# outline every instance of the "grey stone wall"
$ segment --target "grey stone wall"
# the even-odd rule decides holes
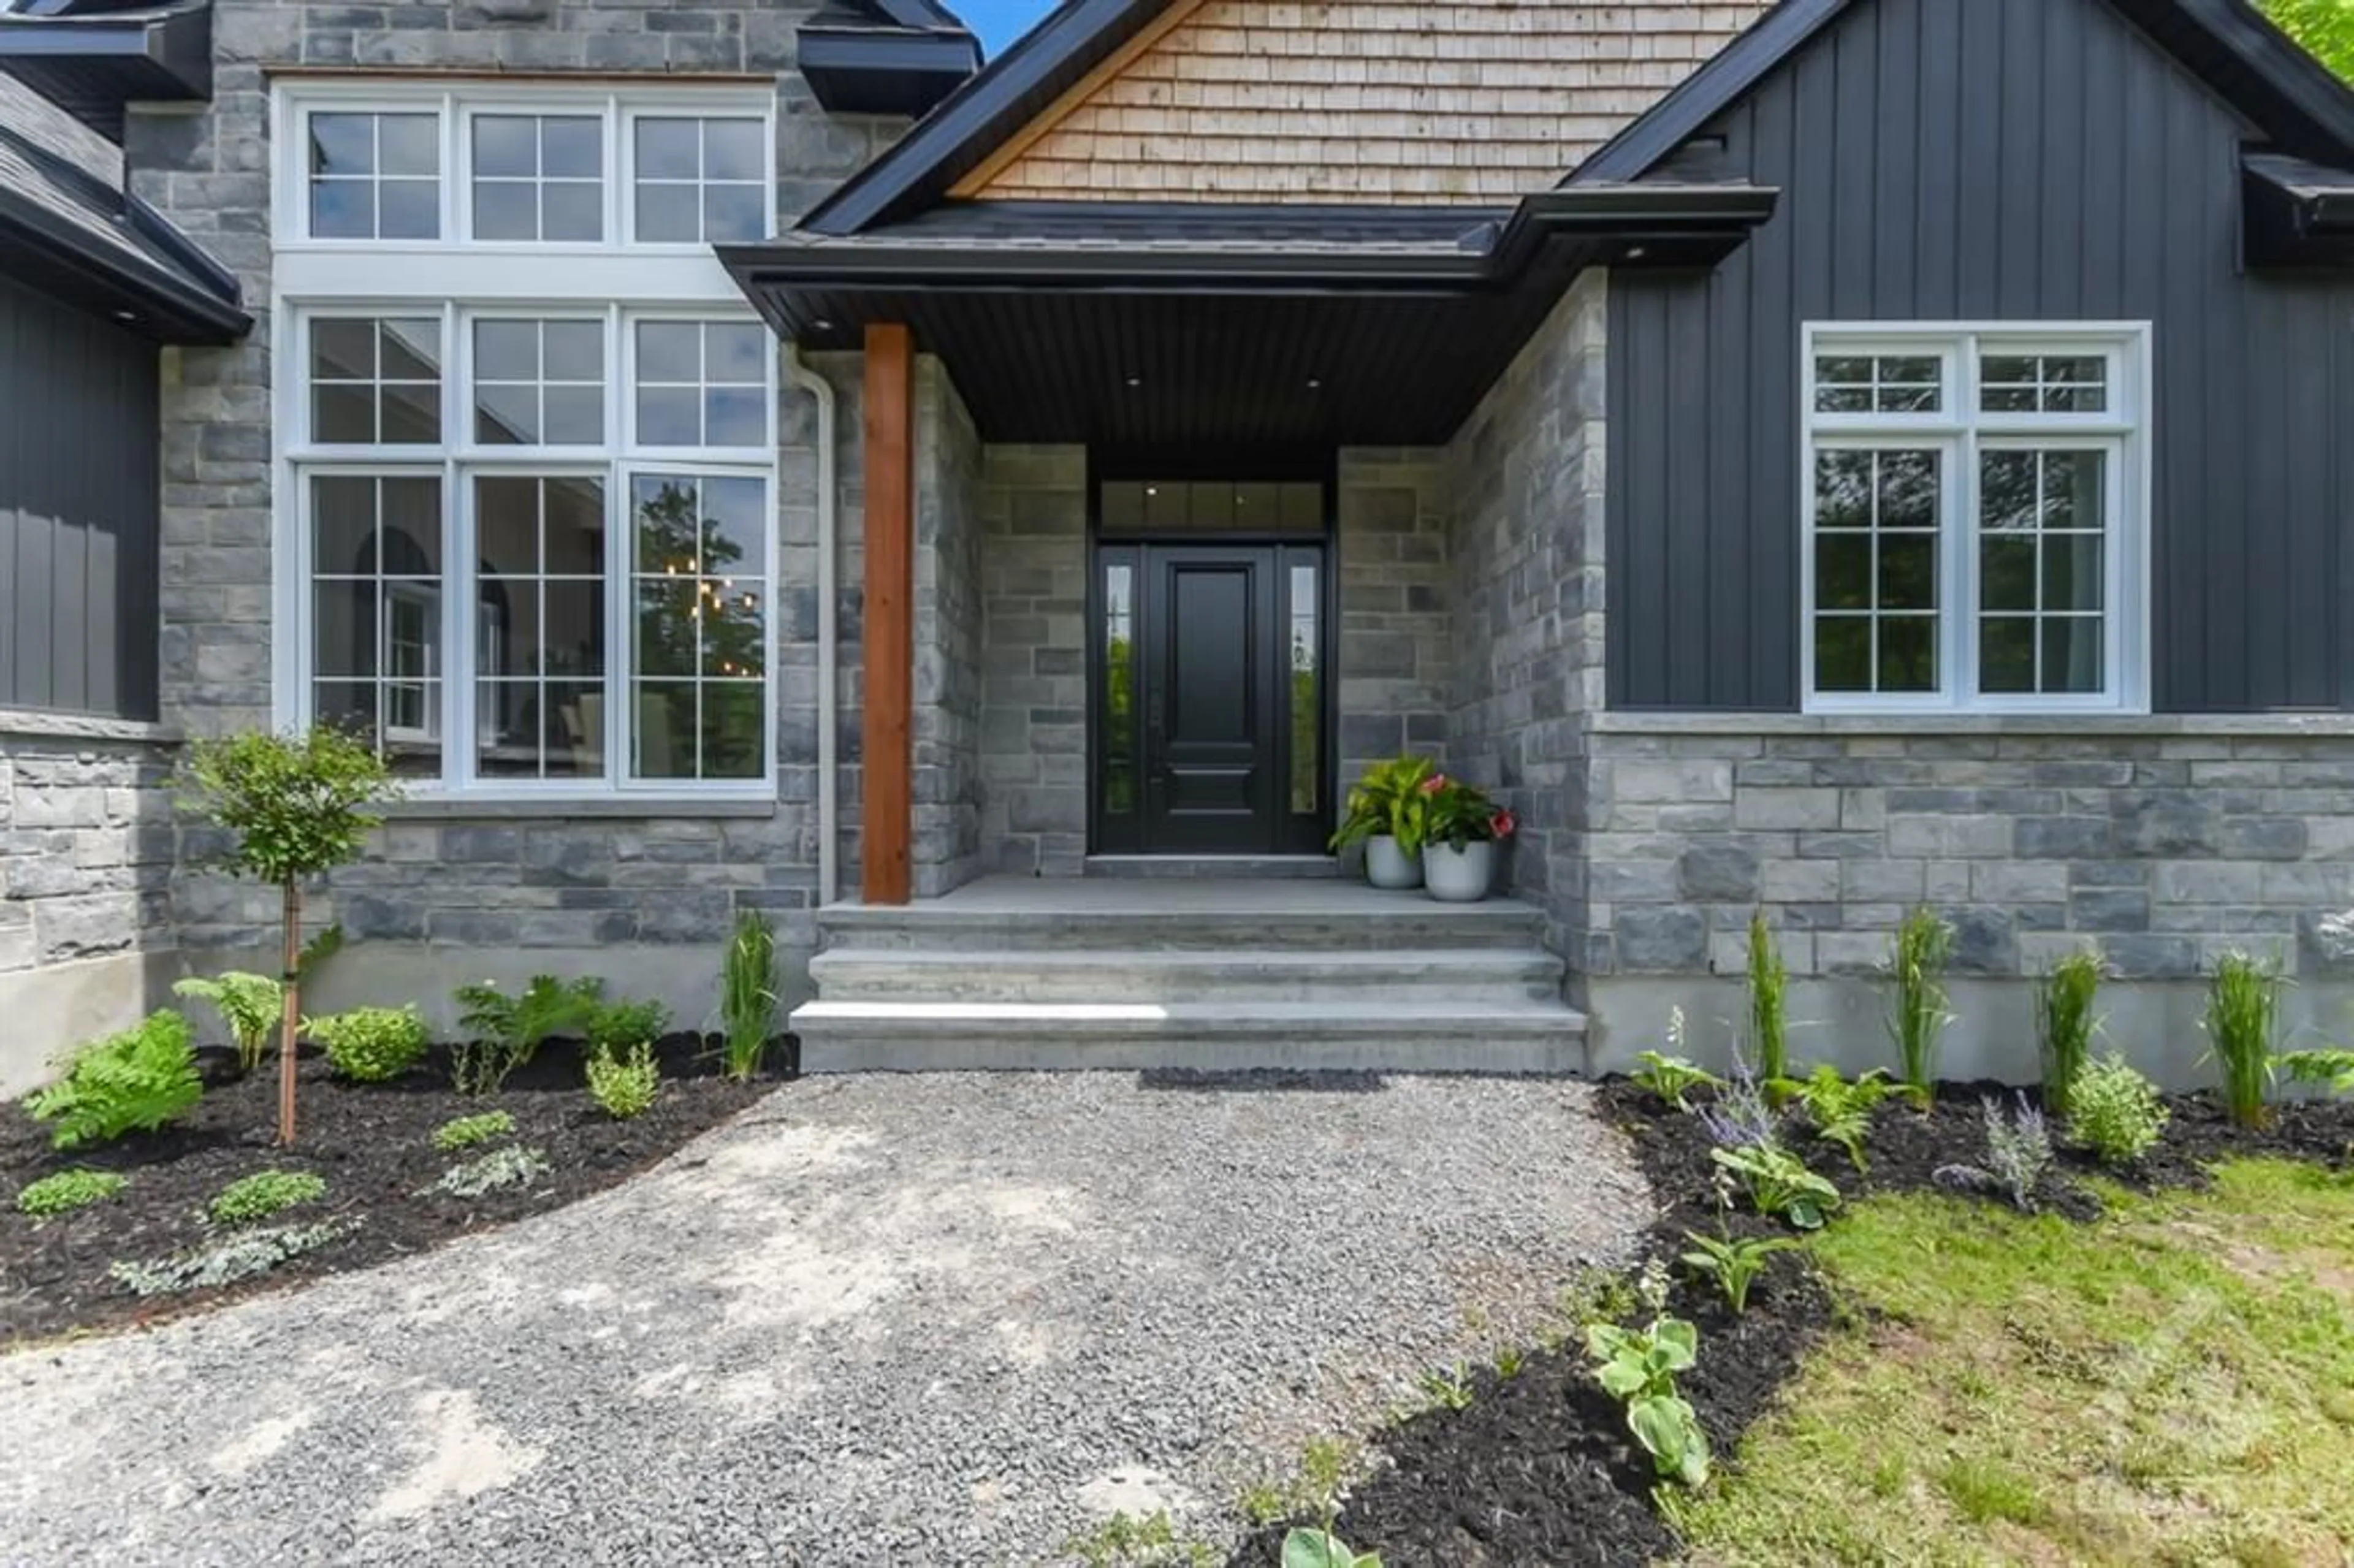
[[[1512,889],[1544,906],[1553,940],[1575,969],[1589,942],[1584,836],[1588,827],[1582,716],[1602,704],[1606,274],[1592,270],[1579,280],[1461,429],[1447,450],[1447,482],[1456,510],[1449,541],[1453,587],[1454,677],[1447,756],[1452,771],[1495,792],[1521,821],[1509,866]]]
[[[164,374],[163,716],[197,735],[268,724],[270,718],[271,524],[268,70],[285,66],[663,74],[684,70],[772,74],[777,78],[780,224],[792,218],[903,133],[904,121],[826,116],[795,70],[793,33],[810,4],[644,5],[642,0],[535,0],[330,6],[291,0],[216,0],[216,99],[198,111],[134,111],[126,138],[134,188],[239,274],[260,324],[246,344],[225,350],[166,350]],[[588,811],[410,816],[387,832],[367,863],[336,878],[320,913],[342,917],[357,943],[551,948],[572,943],[713,944],[737,906],[776,909],[786,946],[804,955],[813,939],[816,864],[815,435],[810,399],[787,387],[781,412],[778,805],[752,819],[718,813],[617,821]],[[843,878],[856,885],[860,476],[857,356],[822,356],[841,405]],[[189,948],[234,953],[264,945],[277,912],[268,895],[187,868],[174,882],[175,915]]]
[[[1340,454],[1336,514],[1341,626],[1338,683],[1340,782],[1343,789],[1370,766],[1410,751],[1439,757],[1447,750],[1449,694],[1454,675],[1445,454],[1433,450],[1346,449]]]
[[[984,786],[983,854],[989,870],[1053,875],[1077,874],[1086,856],[1087,808],[1087,460],[1083,448],[991,446],[984,453],[981,516],[985,539],[980,567],[985,608],[981,763]]]
[[[982,450],[970,414],[941,363],[928,355],[919,360],[917,373],[914,759],[911,851],[914,888],[918,897],[938,896],[970,880],[981,870],[982,822],[981,730],[983,703]]]

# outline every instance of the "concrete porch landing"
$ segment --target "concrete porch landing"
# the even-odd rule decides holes
[[[839,904],[819,912],[820,951],[810,966],[817,998],[791,1014],[804,1071],[1196,1067],[1551,1073],[1582,1068],[1585,1018],[1562,1001],[1563,963],[1543,948],[1540,912],[1511,900],[1457,906],[1341,880],[1002,878],[985,878],[945,896],[893,908]]]

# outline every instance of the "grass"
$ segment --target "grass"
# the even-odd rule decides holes
[[[2110,1216],[2093,1227],[1924,1192],[1868,1199],[1808,1245],[1858,1311],[1808,1362],[1776,1410],[1743,1444],[1738,1469],[1709,1494],[1668,1499],[1672,1521],[1703,1561],[1748,1564],[2067,1563],[2097,1564],[2338,1563],[2354,1529],[2354,1180],[2304,1164],[2248,1160],[2221,1167],[2211,1192],[2143,1197],[2107,1188]]]

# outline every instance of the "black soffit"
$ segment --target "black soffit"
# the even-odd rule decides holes
[[[928,0],[829,0],[797,28],[797,59],[802,74],[822,106],[831,112],[880,114],[920,118],[980,71],[983,60],[978,41],[952,14]]]
[[[209,0],[188,0],[167,5],[122,4],[118,0],[0,0],[0,66],[91,128],[116,143],[122,141],[126,106],[134,101],[207,102],[212,95],[212,29]]]

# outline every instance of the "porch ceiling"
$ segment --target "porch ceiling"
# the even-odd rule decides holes
[[[1512,211],[1119,208],[957,211],[877,233],[837,238],[799,234],[770,244],[722,248],[722,260],[779,334],[811,349],[857,348],[869,323],[903,323],[947,365],[984,440],[1126,447],[1214,446],[1226,449],[1434,444],[1448,438],[1585,265],[1711,266],[1774,210],[1775,191],[1689,185],[1542,193]]]

